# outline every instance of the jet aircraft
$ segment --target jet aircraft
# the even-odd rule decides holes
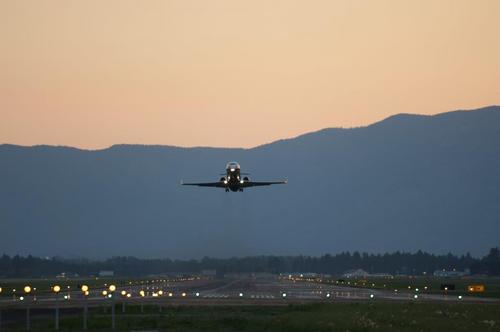
[[[232,191],[235,192],[242,192],[244,188],[254,187],[259,186],[266,186],[276,184],[286,184],[288,181],[281,181],[261,182],[251,181],[248,176],[244,176],[242,179],[242,175],[249,175],[246,173],[241,173],[241,169],[240,165],[236,162],[229,162],[226,166],[226,173],[220,175],[224,175],[218,182],[196,183],[185,183],[181,182],[182,185],[196,186],[207,187],[224,188],[226,192]]]

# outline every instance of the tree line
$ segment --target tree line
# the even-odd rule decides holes
[[[258,256],[225,258],[227,259],[205,257],[199,260],[143,259],[132,257],[115,257],[103,260],[71,259],[55,257],[45,258],[30,256],[14,256],[4,255],[0,257],[0,278],[25,277],[52,277],[63,272],[69,275],[89,276],[96,275],[103,270],[113,270],[116,276],[142,276],[175,273],[200,273],[204,270],[216,270],[219,275],[227,273],[246,273],[255,272],[282,273],[307,272],[324,274],[339,275],[348,270],[357,269],[362,269],[370,273],[382,273],[420,275],[424,273],[431,274],[436,270],[453,270],[462,271],[468,269],[474,274],[500,275],[500,261],[499,248],[492,248],[487,255],[481,258],[474,258],[469,254],[457,256],[450,253],[446,255],[436,255],[420,251],[413,253],[399,252],[380,254],[373,254],[354,252],[344,252],[333,255],[327,254],[319,257],[307,256]]]

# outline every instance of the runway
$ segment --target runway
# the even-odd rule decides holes
[[[80,290],[61,291],[57,296],[49,291],[14,299],[5,297],[0,299],[0,308],[16,308],[29,306],[33,308],[51,308],[57,306],[66,308],[80,307],[86,303],[89,306],[107,305],[113,303],[134,303],[170,305],[286,305],[296,303],[339,301],[400,301],[439,302],[500,303],[499,299],[465,296],[447,295],[410,292],[397,292],[389,290],[380,290],[342,286],[303,281],[296,282],[287,280],[267,279],[249,279],[199,279],[170,282],[163,280],[140,282],[132,282],[125,286],[118,286],[111,296],[109,290],[107,294],[103,296],[103,291],[107,290],[107,286],[91,289],[86,298]],[[124,290],[125,296],[121,295]]]

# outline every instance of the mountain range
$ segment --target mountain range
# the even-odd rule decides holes
[[[489,248],[500,245],[500,106],[492,106],[476,110],[448,112],[431,116],[399,114],[368,126],[348,129],[331,128],[249,149],[129,145],[115,145],[107,149],[90,151],[67,147],[0,145],[0,253],[99,258],[121,255],[145,257],[198,258],[205,256],[225,257],[268,254],[285,255],[316,255],[356,250],[374,253],[423,250],[438,253],[470,253],[477,256],[486,254]],[[180,181],[218,181],[227,161],[237,160],[253,180],[288,179],[288,185],[246,189],[243,193],[227,193],[220,189],[181,186]]]

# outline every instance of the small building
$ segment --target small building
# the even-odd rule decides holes
[[[98,275],[100,276],[98,277],[114,277],[114,271],[108,270],[104,270],[100,271]]]
[[[342,275],[343,278],[365,278],[369,276],[369,273],[361,269],[357,269],[353,270],[349,270],[347,271],[343,274]]]
[[[375,274],[370,274],[369,277],[374,278],[379,278],[390,279],[394,278],[392,274],[386,273],[373,273]]]
[[[470,270],[463,271],[451,270],[453,271],[448,271],[444,269],[442,270],[438,270],[434,271],[433,275],[436,277],[452,278],[461,277],[465,276],[470,274]]]
[[[201,273],[202,276],[215,277],[216,275],[217,274],[215,269],[205,269],[207,270],[202,270]]]
[[[252,277],[253,279],[268,280],[273,280],[277,279],[277,275],[267,272],[255,272],[257,273],[252,273]]]

